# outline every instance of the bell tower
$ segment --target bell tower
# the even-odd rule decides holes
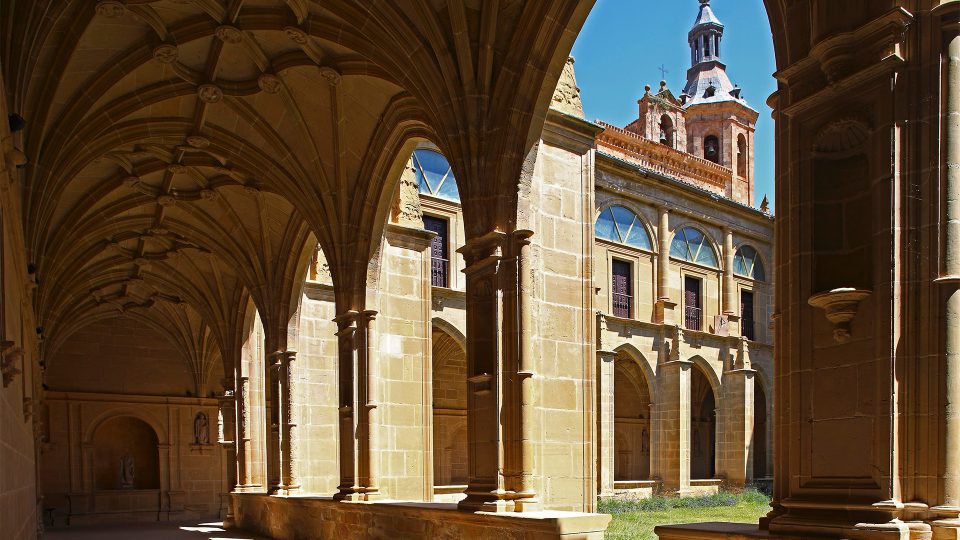
[[[687,81],[680,99],[684,109],[686,132],[687,152],[732,170],[732,178],[726,194],[729,198],[752,206],[754,186],[754,132],[759,113],[750,107],[742,96],[741,89],[730,81],[722,57],[724,26],[716,16],[708,0],[699,0],[700,6],[698,16],[688,34],[692,65],[687,72]]]

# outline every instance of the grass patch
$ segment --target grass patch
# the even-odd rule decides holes
[[[723,492],[712,495],[696,497],[670,497],[656,496],[646,499],[632,499],[626,500],[606,499],[599,503],[599,512],[611,514],[613,518],[608,528],[606,538],[612,540],[654,540],[658,537],[652,532],[657,525],[714,521],[755,523],[770,510],[770,497],[756,490],[751,488],[739,493]]]

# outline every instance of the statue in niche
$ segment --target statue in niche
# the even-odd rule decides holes
[[[134,489],[135,467],[135,463],[133,457],[129,453],[120,458],[120,489]]]
[[[209,444],[209,424],[207,415],[202,412],[198,412],[195,417],[194,426],[195,444],[201,445],[205,445]]]

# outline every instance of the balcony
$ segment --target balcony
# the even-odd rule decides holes
[[[627,294],[613,293],[613,316],[630,319],[632,315],[632,296]]]
[[[431,257],[431,284],[435,287],[449,287],[449,262],[447,259],[436,257]]]
[[[684,311],[684,327],[689,330],[702,331],[702,309],[697,307],[685,306]]]

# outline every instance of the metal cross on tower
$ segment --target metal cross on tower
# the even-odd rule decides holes
[[[666,69],[664,64],[661,64],[660,68],[658,68],[661,72],[662,76],[662,80],[666,80],[666,74],[670,71]]]

